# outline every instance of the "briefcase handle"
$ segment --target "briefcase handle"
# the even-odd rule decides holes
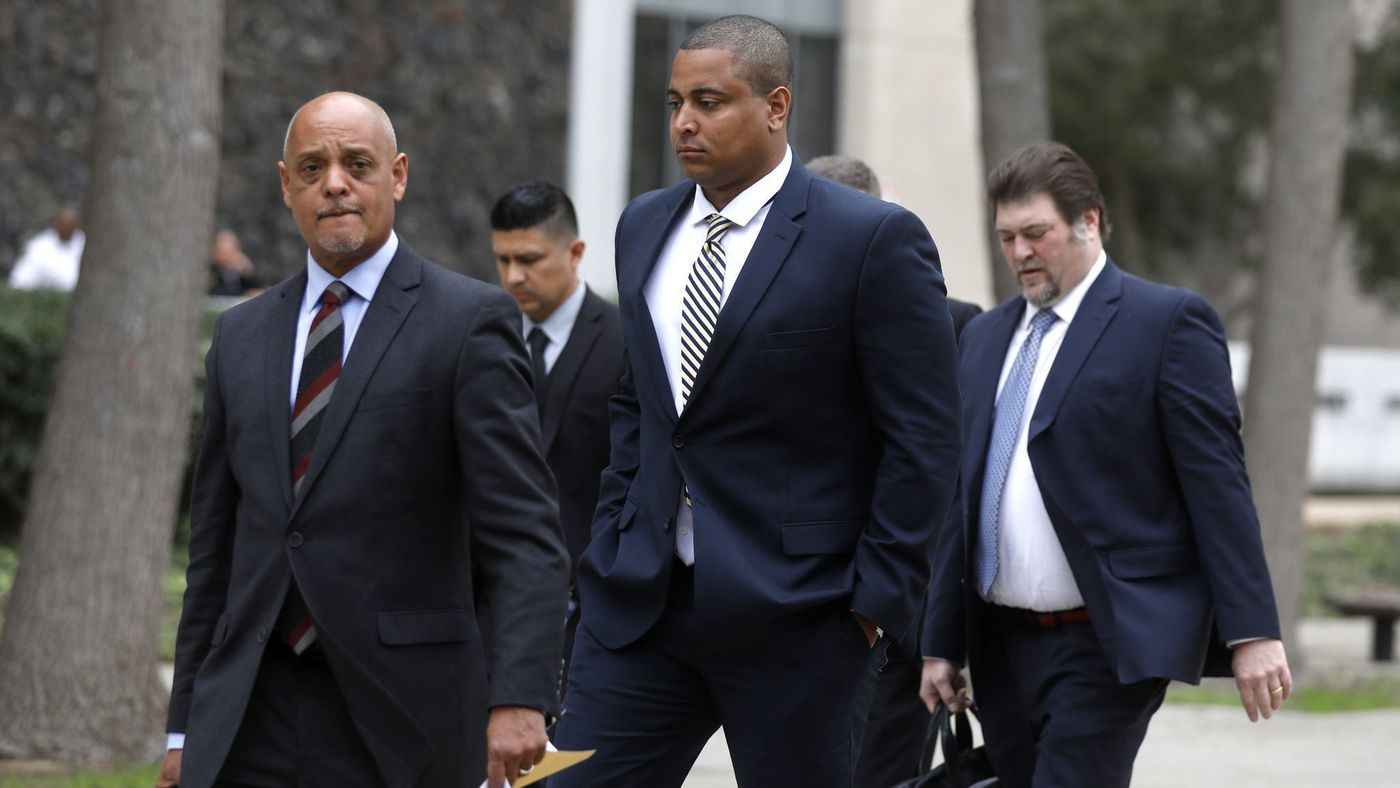
[[[948,775],[954,785],[964,785],[963,773],[960,762],[961,753],[973,749],[973,735],[966,711],[950,714],[946,705],[940,704],[931,716],[920,761],[921,765],[920,773],[926,773],[931,770],[933,758],[941,740]],[[975,709],[969,707],[968,711],[975,713]]]

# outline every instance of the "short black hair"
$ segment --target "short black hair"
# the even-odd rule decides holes
[[[732,52],[735,71],[751,85],[755,95],[765,96],[777,87],[791,86],[793,78],[793,64],[789,45],[781,30],[766,20],[747,15],[730,15],[704,24],[689,35],[680,46],[681,50],[717,49]]]
[[[1050,196],[1063,220],[1071,226],[1088,210],[1097,210],[1100,238],[1106,241],[1111,234],[1111,226],[1098,180],[1094,172],[1080,156],[1066,145],[1052,141],[1027,146],[1015,152],[995,168],[988,178],[988,193],[994,215],[998,204],[1020,202],[1043,192]]]
[[[521,183],[513,187],[498,199],[492,209],[490,219],[492,229],[496,231],[520,230],[541,227],[559,237],[575,238],[578,234],[578,225],[574,207],[569,197],[561,188],[547,181],[536,180]]]
[[[845,186],[878,198],[882,196],[881,186],[875,173],[865,162],[852,157],[834,154],[817,157],[806,164],[808,170],[815,174]]]

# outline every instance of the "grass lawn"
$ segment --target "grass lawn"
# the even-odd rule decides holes
[[[1323,713],[1349,712],[1400,707],[1400,679],[1373,679],[1341,687],[1309,686],[1297,688],[1284,707],[1290,710]],[[1188,704],[1221,705],[1242,708],[1237,692],[1185,685],[1173,684],[1168,692],[1166,702]]]
[[[0,760],[0,788],[151,788],[155,783],[159,771],[158,766],[135,767],[107,772],[83,772],[61,775],[37,774],[6,774],[4,762]]]

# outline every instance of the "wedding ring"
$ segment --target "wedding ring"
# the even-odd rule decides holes
[[[1270,689],[1269,692],[1272,694],[1282,694],[1285,689],[1281,686]]]

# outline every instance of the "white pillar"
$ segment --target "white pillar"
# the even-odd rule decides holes
[[[592,289],[607,297],[616,294],[613,246],[616,223],[628,199],[628,187],[635,10],[634,0],[574,0],[569,120],[565,187],[575,205],[586,250],[579,270]]]
[[[989,308],[994,302],[987,244],[986,204],[980,136],[978,88],[971,0],[848,0],[845,9],[839,96],[838,147],[846,154],[865,160],[879,176],[887,198],[908,208],[924,221],[938,246],[950,294]]]

